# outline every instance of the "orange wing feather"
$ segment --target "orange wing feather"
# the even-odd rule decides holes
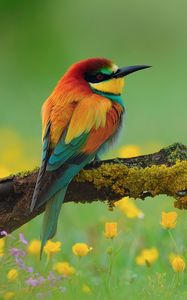
[[[113,103],[113,105],[111,109],[107,112],[106,118],[106,122],[104,127],[100,127],[97,129],[92,129],[90,133],[89,137],[83,149],[83,152],[88,154],[97,151],[99,147],[111,137],[115,132],[119,126],[122,112],[123,111],[122,107],[118,104],[117,103]]]
[[[70,122],[65,140],[67,144],[69,143],[75,138],[81,135],[82,133],[91,131],[93,129],[97,129],[105,126],[107,112],[111,109],[112,105],[111,101],[108,99],[101,96],[94,94],[92,94],[88,96],[90,97],[84,97],[78,104],[74,111]]]
[[[62,95],[58,92],[54,91],[52,95],[46,100],[42,108],[42,131],[44,136],[45,129],[48,123],[50,122],[51,126],[50,127],[50,141],[51,139],[50,147],[53,148],[58,142],[64,130],[65,129],[66,129],[71,118],[74,110],[77,104],[73,97],[67,100],[66,98],[61,96]]]

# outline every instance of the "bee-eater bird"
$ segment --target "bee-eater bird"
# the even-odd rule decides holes
[[[56,234],[58,218],[68,185],[77,173],[96,157],[99,152],[113,141],[120,127],[125,109],[123,101],[121,96],[124,85],[124,77],[133,72],[150,67],[145,65],[139,65],[120,68],[110,60],[103,58],[93,58],[81,61],[71,66],[60,80],[52,93],[42,106],[42,139],[43,143],[42,160],[31,204],[31,212],[45,203],[45,212],[41,237],[42,242],[41,253],[46,242]]]

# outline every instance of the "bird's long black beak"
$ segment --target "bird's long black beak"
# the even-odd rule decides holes
[[[152,66],[144,65],[134,65],[136,66],[131,66],[119,68],[113,75],[113,78],[117,78],[126,76],[132,73],[143,69],[149,68]]]

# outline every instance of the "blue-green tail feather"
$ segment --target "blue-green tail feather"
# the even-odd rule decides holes
[[[41,258],[43,250],[44,247],[47,241],[48,240],[52,238],[56,234],[58,219],[60,211],[65,195],[67,188],[67,186],[66,186],[54,195],[46,204],[43,222],[42,228],[41,239],[41,243],[40,258]]]

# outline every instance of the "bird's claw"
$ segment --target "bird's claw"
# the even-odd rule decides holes
[[[140,197],[143,201],[146,197],[153,197],[152,193],[149,191],[143,191],[140,196]]]
[[[97,154],[94,158],[94,159],[92,163],[94,167],[99,165],[99,164],[101,161],[98,155]]]
[[[177,192],[176,191],[176,195],[180,197],[184,197],[187,196],[187,190],[182,190]]]

